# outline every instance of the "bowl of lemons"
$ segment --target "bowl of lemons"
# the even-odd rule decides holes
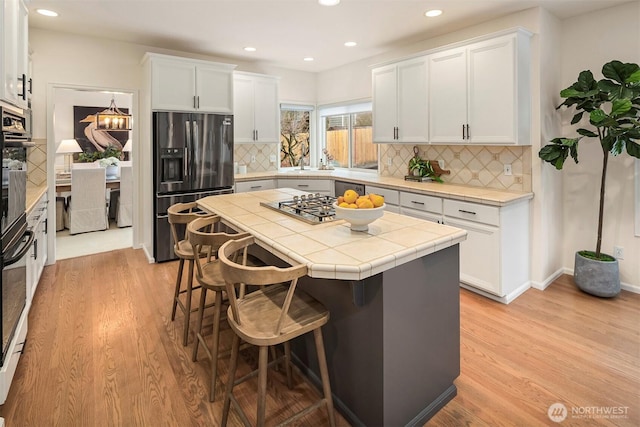
[[[355,190],[346,190],[344,194],[338,197],[333,206],[336,214],[336,219],[343,219],[351,224],[351,230],[356,231],[367,231],[369,224],[382,216],[385,208],[384,197],[376,194],[359,195]]]

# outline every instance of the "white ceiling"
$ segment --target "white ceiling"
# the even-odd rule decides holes
[[[504,15],[541,5],[562,19],[572,16],[626,2],[630,0],[342,0],[338,6],[328,7],[319,5],[316,0],[32,0],[29,5],[30,12],[29,19],[30,27],[102,37],[144,45],[251,62],[256,61],[284,68],[314,72],[318,72],[389,51],[395,47],[419,41]],[[60,13],[57,18],[48,18],[35,13],[36,8],[47,8]],[[423,12],[434,8],[442,9],[444,14],[436,18],[426,18]],[[343,45],[347,41],[356,41],[358,45],[349,49]],[[257,51],[250,54],[242,49],[246,46],[256,47]],[[302,61],[307,55],[316,58],[313,62]]]

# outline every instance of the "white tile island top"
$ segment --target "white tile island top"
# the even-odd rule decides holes
[[[253,234],[260,246],[290,264],[307,264],[309,277],[316,278],[350,280],[361,280],[462,242],[466,239],[467,231],[456,228],[385,211],[383,217],[370,224],[367,232],[351,231],[349,223],[339,220],[312,225],[260,205],[260,203],[293,199],[294,195],[307,194],[296,189],[283,188],[253,192],[211,196],[198,200],[198,204],[202,209],[220,215],[226,224],[237,230],[247,231]]]

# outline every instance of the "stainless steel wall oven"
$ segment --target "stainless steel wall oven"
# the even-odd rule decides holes
[[[0,107],[0,115],[2,122],[2,130],[0,134],[0,151],[2,155],[2,181],[0,203],[0,238],[1,242],[0,263],[2,267],[0,286],[1,292],[0,317],[2,336],[2,352],[0,356],[0,363],[4,363],[5,356],[26,303],[26,263],[27,255],[34,238],[33,232],[27,229],[26,212],[27,148],[33,145],[29,128],[30,112],[3,104]]]

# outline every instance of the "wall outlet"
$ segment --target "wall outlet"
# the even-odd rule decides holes
[[[504,164],[504,175],[507,176],[511,176],[512,174],[512,165],[510,164]]]
[[[256,157],[255,155],[251,155],[251,163],[255,163],[256,161]]]
[[[278,157],[274,154],[270,154],[269,159],[270,163],[275,163],[277,158]]]
[[[392,166],[392,158],[389,156],[387,156],[387,164],[388,166]]]
[[[614,257],[619,260],[623,260],[624,258],[624,247],[614,246]]]

